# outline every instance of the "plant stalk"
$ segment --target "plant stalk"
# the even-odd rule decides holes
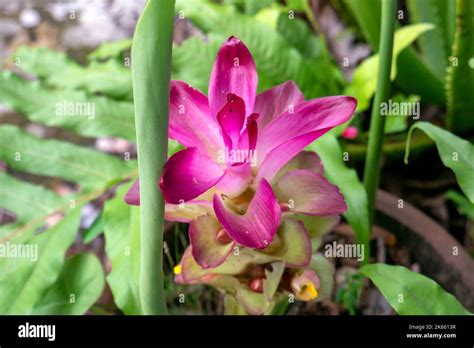
[[[380,171],[380,164],[385,124],[385,119],[380,112],[382,103],[387,101],[390,91],[390,75],[391,71],[393,46],[397,4],[396,0],[384,0],[382,3],[382,10],[381,31],[379,47],[379,66],[377,80],[377,87],[372,108],[369,136],[364,173],[364,184],[367,192],[370,223],[371,227],[373,223],[375,214],[375,204],[376,192],[379,185]]]
[[[140,206],[141,210],[140,251],[140,282],[139,286],[141,305],[143,314],[167,314],[164,289],[163,256],[164,199],[158,187],[158,182],[167,159],[168,143],[169,103],[169,93],[171,70],[171,61],[175,0],[148,0],[136,28],[132,48],[132,72],[138,159],[140,186]]]

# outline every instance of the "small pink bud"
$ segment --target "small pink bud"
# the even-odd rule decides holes
[[[346,139],[353,139],[357,138],[358,134],[358,130],[357,127],[351,126],[345,129],[342,134],[342,137]]]
[[[263,286],[264,278],[256,278],[251,281],[249,286],[252,291],[259,293],[263,293]]]

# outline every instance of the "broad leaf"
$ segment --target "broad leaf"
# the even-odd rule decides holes
[[[401,53],[397,63],[397,67],[399,71],[395,83],[407,94],[411,94],[420,95],[423,100],[442,106],[445,106],[445,95],[443,83],[417,56],[412,48],[408,48]],[[381,7],[380,0],[344,0],[344,4],[350,9],[355,16],[364,36],[370,44],[374,51],[378,51],[381,16]]]
[[[16,217],[15,226],[32,220],[41,216],[45,216],[69,203],[69,199],[58,195],[54,192],[47,189],[41,186],[32,184],[15,178],[4,173],[0,173],[0,187],[3,187],[0,191],[0,207],[8,210],[14,213]]]
[[[136,167],[135,162],[130,162],[86,148],[56,140],[47,140],[38,138],[11,125],[1,125],[0,130],[0,159],[6,162],[11,169],[35,174],[62,178],[77,183],[85,190],[92,190],[102,188],[132,174]]]
[[[62,90],[78,89],[82,89],[91,93],[100,93],[114,98],[132,100],[132,93],[131,74],[129,69],[124,66],[124,63],[116,60],[109,60],[103,63],[93,62],[84,67],[67,57],[64,53],[45,48],[31,48],[24,46],[17,50],[12,58],[20,62],[20,68],[45,80],[47,85],[55,87]]]
[[[453,190],[449,190],[446,194],[445,197],[455,203],[456,206],[459,213],[460,214],[466,216],[470,219],[474,221],[474,203],[472,203],[462,194],[458,192]]]
[[[467,315],[471,314],[459,303],[455,297],[442,289],[436,282],[421,274],[413,272],[406,268],[401,266],[394,266],[383,264],[366,265],[360,269],[361,273],[370,278],[382,293],[388,302],[398,314],[403,315]]]
[[[131,48],[132,40],[127,38],[127,39],[120,40],[112,42],[108,42],[104,43],[88,55],[89,60],[101,60],[111,58],[115,58],[125,51]]]
[[[32,314],[37,315],[82,315],[96,302],[102,293],[105,284],[103,267],[97,258],[94,254],[83,253],[67,259],[58,278],[54,284],[45,294],[35,306]]]
[[[40,234],[27,237],[21,235],[1,245],[5,248],[13,249],[28,245],[33,247],[30,257],[6,257],[1,259],[0,266],[0,308],[0,314],[31,314],[35,304],[39,302],[48,288],[55,283],[63,265],[65,252],[75,239],[79,227],[81,207],[76,207],[68,212],[64,219],[50,229]],[[37,248],[37,260],[34,256],[34,248]]]
[[[375,54],[361,63],[354,72],[352,84],[347,87],[344,94],[353,96],[358,100],[357,110],[358,112],[366,110],[369,106],[370,100],[375,93],[377,74],[379,66],[379,55]],[[423,33],[433,28],[433,25],[429,24],[415,24],[417,25],[406,26],[396,31],[394,38],[394,43],[392,57],[391,80],[394,80],[397,75],[397,58],[402,51],[409,46]]]
[[[112,269],[107,277],[107,281],[114,296],[114,300],[118,307],[126,314],[141,314],[140,300],[138,287],[139,281],[140,255],[140,212],[139,207],[130,206],[125,203],[123,199],[125,194],[132,185],[128,184],[118,188],[115,198],[105,203],[104,212],[104,221],[105,247],[106,253],[111,263]]]
[[[0,102],[8,105],[16,111],[24,115],[28,120],[50,126],[56,126],[87,137],[97,137],[112,136],[134,141],[135,137],[134,116],[133,103],[113,100],[102,96],[91,96],[82,91],[52,90],[44,88],[37,81],[33,82],[25,80],[8,71],[0,72]]]
[[[425,132],[436,144],[440,158],[445,166],[453,170],[460,187],[471,203],[474,203],[474,145],[468,141],[456,136],[449,132],[427,122],[416,122],[410,129],[407,139],[405,157],[405,163],[408,163],[408,159],[410,148],[410,141],[412,133],[415,129],[419,129]]]
[[[356,233],[356,241],[368,247],[370,239],[370,228],[367,195],[364,187],[360,181],[355,170],[349,168],[344,164],[342,151],[336,138],[331,134],[327,134],[308,147],[316,151],[321,158],[325,169],[325,176],[340,189],[344,197],[348,207],[347,211],[344,215]],[[366,250],[364,255],[368,255],[368,250]]]

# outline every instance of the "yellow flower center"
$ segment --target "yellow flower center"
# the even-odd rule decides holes
[[[317,298],[319,294],[316,288],[312,282],[307,282],[303,287],[299,295],[301,298],[307,301],[310,301]]]

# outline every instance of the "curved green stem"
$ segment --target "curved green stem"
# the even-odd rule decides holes
[[[369,136],[368,147],[364,172],[364,183],[367,193],[371,226],[373,222],[375,203],[375,195],[379,184],[380,170],[380,160],[384,134],[385,118],[380,114],[381,104],[386,101],[389,96],[390,88],[390,77],[393,45],[394,31],[396,20],[396,0],[384,0],[382,3],[382,13],[381,32],[379,48],[379,52],[380,62],[377,79],[377,87],[372,108]]]
[[[167,158],[169,110],[169,91],[171,71],[171,59],[175,0],[149,0],[140,18],[135,31],[132,48],[132,72],[138,159],[140,184],[141,224],[140,234],[141,242],[140,284],[139,286],[141,305],[144,314],[166,314],[166,306],[163,279],[163,233],[164,199],[157,185]]]

